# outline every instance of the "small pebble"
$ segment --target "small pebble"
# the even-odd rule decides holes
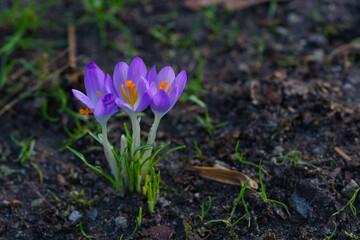
[[[159,200],[159,202],[161,206],[161,208],[164,208],[171,205],[171,201],[166,200],[164,197],[160,197]]]
[[[87,213],[87,216],[93,221],[95,221],[98,214],[97,209],[93,208],[90,208]]]
[[[78,211],[74,211],[70,214],[69,219],[69,221],[74,224],[75,224],[82,218],[82,214]]]
[[[43,202],[43,200],[41,199],[36,199],[32,201],[31,204],[31,208],[35,208],[40,206]]]
[[[128,226],[128,222],[127,218],[123,216],[118,216],[120,217],[115,218],[115,220],[114,220],[116,224],[117,225],[121,227],[122,229],[126,229]]]
[[[161,220],[161,218],[160,214],[156,215],[154,218],[155,222],[157,225],[160,224]]]
[[[352,178],[349,183],[341,190],[341,194],[348,199],[350,199],[353,195],[355,191],[359,186]]]
[[[289,206],[295,210],[301,215],[305,218],[308,218],[312,211],[312,207],[310,205],[305,199],[301,197],[295,192],[290,196],[289,200]]]

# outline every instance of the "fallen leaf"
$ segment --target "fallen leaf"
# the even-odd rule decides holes
[[[240,172],[233,170],[217,168],[209,167],[187,166],[186,165],[186,169],[190,170],[195,172],[200,176],[220,182],[236,185],[241,186],[248,180],[250,180],[247,186],[249,188],[257,189],[258,188],[258,184],[256,182],[246,175]]]
[[[334,147],[334,150],[344,159],[348,161],[351,161],[351,157],[346,154],[343,150],[338,147]]]
[[[201,8],[216,4],[217,5],[222,5],[228,10],[239,10],[247,8],[256,5],[268,2],[270,2],[270,0],[184,0],[183,2],[183,6],[190,9],[195,11],[201,9]],[[281,1],[291,1],[289,0],[278,0]]]

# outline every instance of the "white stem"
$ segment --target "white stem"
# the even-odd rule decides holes
[[[125,152],[128,145],[127,144],[127,140],[125,135],[123,135],[121,136],[120,147],[120,153],[122,158],[121,165],[121,171],[124,183],[124,184],[127,188],[129,183],[128,180],[128,175],[126,167],[126,165],[125,161],[128,161],[128,159],[124,157],[123,156]]]
[[[148,136],[148,139],[147,144],[154,144],[155,142],[156,135],[159,124],[162,117],[162,115],[154,114],[155,118],[154,116],[154,121]],[[150,153],[151,155],[151,150]]]
[[[119,184],[120,190],[122,190],[122,184],[120,181],[118,171],[118,166],[110,145],[108,141],[107,135],[106,122],[105,124],[101,124],[102,128],[102,137],[101,141],[104,148],[104,152],[112,173],[114,177],[116,182]]]
[[[130,116],[132,127],[132,132],[133,130],[132,137],[132,153],[133,155],[135,151],[140,145],[140,126],[139,121],[141,120],[137,118],[137,114],[136,113],[134,114],[130,114]],[[133,157],[138,157],[139,153],[138,153]]]
[[[156,135],[157,131],[160,121],[163,116],[164,115],[154,114],[154,121],[149,133],[148,137],[147,144],[153,144],[153,147],[147,150],[145,153],[143,157],[143,160],[145,160],[149,157],[150,157],[155,144]],[[144,177],[146,174],[146,170],[148,166],[148,163],[146,163],[142,168],[141,172]]]

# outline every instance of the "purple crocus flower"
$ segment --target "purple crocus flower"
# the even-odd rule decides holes
[[[150,70],[147,77],[149,82],[152,95],[151,107],[155,115],[165,115],[175,104],[179,98],[183,91],[187,80],[187,76],[185,71],[183,70],[175,77],[174,71],[171,67],[167,66],[160,70],[159,74],[156,74],[156,69],[154,65]]]
[[[105,124],[110,117],[117,112],[117,108],[114,102],[116,97],[111,94],[106,94],[108,93],[105,86],[106,82],[112,81],[108,73],[105,77],[103,72],[94,62],[90,62],[87,67],[84,78],[85,83],[86,95],[78,90],[73,89],[72,91],[75,97],[80,101],[85,104],[88,108],[84,109],[80,109],[80,114],[85,114],[94,113],[95,117],[100,124]]]
[[[125,62],[119,62],[115,67],[113,78],[114,82],[111,81],[111,79],[107,79],[105,84],[108,92],[112,93],[117,97],[115,103],[126,112],[130,115],[137,113],[142,111],[148,107],[151,101],[151,94],[149,90],[149,84],[146,78],[147,70],[145,65],[142,59],[138,57],[134,57],[129,67]]]

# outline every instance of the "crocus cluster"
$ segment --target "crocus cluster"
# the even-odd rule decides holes
[[[94,114],[95,119],[99,122],[102,128],[102,134],[99,134],[98,139],[103,145],[105,155],[112,172],[114,179],[111,179],[114,186],[122,191],[127,189],[140,191],[142,184],[144,194],[147,194],[149,202],[156,202],[156,191],[158,195],[158,186],[160,178],[160,174],[155,174],[153,167],[156,162],[154,154],[159,151],[153,151],[155,142],[156,134],[161,118],[174,106],[184,89],[187,79],[186,72],[183,70],[176,76],[173,69],[168,66],[163,68],[157,73],[155,65],[148,71],[142,59],[136,56],[132,61],[130,65],[124,62],[117,63],[114,70],[113,78],[108,74],[105,75],[101,69],[93,62],[88,64],[84,77],[86,94],[74,89],[72,90],[75,97],[88,107],[79,110],[80,114]],[[108,142],[106,125],[109,119],[121,109],[131,118],[132,132],[131,137],[124,135],[121,138],[120,155],[116,154],[112,145]],[[137,115],[143,111],[150,106],[154,114],[154,121],[148,136],[147,143],[141,146],[140,135],[140,119]],[[110,178],[105,173],[101,172],[105,177]],[[149,210],[153,212],[153,205],[151,210],[149,203]]]

